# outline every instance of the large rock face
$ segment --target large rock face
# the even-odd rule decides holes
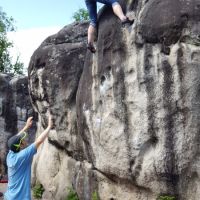
[[[113,14],[110,8],[105,8],[100,15],[96,55],[89,52],[85,55],[85,44],[87,23],[75,24],[65,27],[57,34],[46,39],[32,56],[29,72],[31,96],[35,107],[40,114],[39,121],[41,126],[38,133],[46,126],[47,112],[51,112],[55,120],[55,128],[40,150],[35,161],[33,173],[34,179],[42,183],[45,189],[44,199],[65,199],[68,187],[73,186],[81,200],[90,200],[93,193],[97,190],[101,200],[155,200],[161,195],[170,195],[182,200],[198,200],[200,195],[199,164],[200,98],[200,58],[199,38],[200,0],[150,0],[130,0],[129,3],[121,2],[131,16],[135,16],[135,24],[122,28],[119,20]]]
[[[29,68],[29,80],[30,91],[35,110],[37,110],[39,114],[40,127],[38,127],[38,135],[45,127],[47,122],[46,118],[48,111],[52,114],[55,124],[55,128],[50,135],[49,139],[39,151],[38,156],[34,165],[33,170],[34,177],[45,187],[46,191],[43,196],[46,199],[65,199],[67,189],[71,184],[71,180],[74,172],[72,172],[75,166],[80,167],[80,163],[75,162],[84,160],[84,151],[82,145],[82,140],[78,133],[77,127],[76,104],[76,95],[79,82],[83,69],[86,50],[87,27],[88,23],[86,22],[81,24],[75,24],[65,27],[57,34],[47,38],[35,52],[32,56]]]
[[[27,77],[23,76],[16,76],[14,77],[8,74],[0,74],[0,174],[6,174],[6,167],[5,160],[8,149],[7,146],[7,141],[12,135],[17,134],[18,130],[22,129],[25,124],[26,120],[28,116],[32,116],[35,114],[33,111],[29,95],[28,88],[28,81]],[[32,142],[35,136],[36,126],[34,123],[32,127],[29,131],[30,134],[28,138],[29,142]]]

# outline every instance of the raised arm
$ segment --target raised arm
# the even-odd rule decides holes
[[[52,127],[52,125],[53,125],[51,116],[49,115],[48,121],[48,125],[46,129],[37,137],[34,143],[36,146],[37,149],[40,145],[41,144],[42,144],[47,137]]]
[[[21,134],[22,132],[26,132],[32,125],[32,121],[33,117],[29,117],[27,120],[27,121],[23,129],[19,132],[18,133],[17,135]]]

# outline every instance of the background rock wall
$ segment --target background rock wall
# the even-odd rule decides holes
[[[8,74],[2,74],[1,72],[0,77],[0,174],[5,175],[6,173],[6,166],[5,161],[8,150],[7,145],[7,140],[13,135],[17,134],[17,132],[23,128],[28,117],[32,115],[37,122],[37,115],[33,111],[29,95],[28,88],[28,81],[27,77],[23,76],[16,76],[14,77]],[[29,143],[33,141],[35,137],[36,125],[35,122],[32,127],[28,132],[29,134],[28,141]]]
[[[79,82],[83,69],[86,51],[86,43],[88,22],[84,22],[80,24],[74,24],[64,27],[61,31],[45,40],[32,56],[29,68],[29,85],[32,101],[35,109],[39,114],[39,120],[38,135],[47,127],[47,116],[49,111],[52,115],[55,123],[55,129],[50,134],[48,140],[39,150],[38,156],[36,157],[33,169],[33,182],[38,181],[43,184],[46,190],[43,196],[44,199],[65,199],[68,187],[71,187],[72,181],[76,172],[75,168],[79,169],[81,164],[80,161],[86,160],[84,153],[81,136],[78,133],[77,126],[76,103],[76,95]]]
[[[96,44],[97,50],[96,54],[86,53],[87,23],[73,24],[65,27],[57,34],[46,39],[35,52],[32,57],[29,68],[29,83],[32,100],[35,108],[39,114],[39,124],[38,135],[46,126],[48,110],[52,113],[55,120],[55,129],[51,131],[49,138],[41,148],[35,161],[33,171],[34,181],[39,181],[45,187],[44,199],[65,199],[67,192],[67,187],[73,186],[81,200],[90,200],[93,193],[97,190],[101,200],[125,200],[154,200],[160,195],[164,194],[174,196],[182,200],[197,200],[200,194],[199,181],[199,133],[200,129],[199,116],[200,107],[199,50],[199,17],[200,0],[150,0],[120,1],[130,17],[135,17],[134,25],[122,28],[119,19],[114,16],[110,8],[104,8],[99,16],[98,38]]]

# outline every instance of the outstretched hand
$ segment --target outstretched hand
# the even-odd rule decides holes
[[[26,128],[30,128],[32,126],[33,120],[32,122],[33,118],[34,117],[30,117],[27,119],[26,126],[25,124]]]
[[[50,128],[50,130],[53,126],[52,116],[49,114],[48,121],[48,128]]]

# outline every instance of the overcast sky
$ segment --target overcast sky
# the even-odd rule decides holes
[[[14,59],[19,55],[20,57],[20,61],[24,63],[26,68],[34,51],[42,42],[45,39],[49,36],[56,33],[66,25],[71,23],[73,21],[72,18],[73,13],[77,11],[80,8],[86,8],[84,0],[0,0],[0,6],[4,12],[6,12],[8,17],[12,16],[15,20],[15,24],[17,28],[17,32],[9,33],[8,35],[9,39],[15,44],[14,48],[10,51]]]

